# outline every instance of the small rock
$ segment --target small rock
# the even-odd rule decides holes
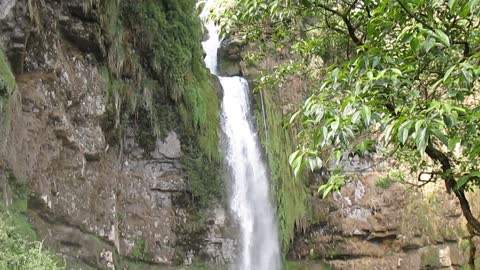
[[[153,158],[160,159],[163,157],[166,157],[172,159],[176,159],[180,158],[182,154],[181,151],[181,144],[177,134],[173,131],[171,131],[165,139],[166,140],[157,139],[156,145],[156,149],[151,154]]]

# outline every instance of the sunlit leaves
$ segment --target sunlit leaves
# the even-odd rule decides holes
[[[326,183],[320,186],[318,190],[318,191],[323,193],[322,194],[323,198],[327,197],[332,191],[336,191],[340,189],[343,185],[345,182],[345,175],[341,174],[339,171],[335,171],[334,174],[330,176]]]
[[[347,162],[352,156],[365,157],[381,148],[398,158],[405,159],[412,167],[416,167],[419,160],[437,170],[441,166],[429,158],[426,151],[430,145],[446,155],[452,162],[452,173],[458,181],[458,189],[480,183],[475,173],[479,171],[480,139],[479,79],[480,73],[480,12],[479,0],[429,1],[425,0],[377,1],[361,1],[361,5],[350,8],[351,1],[322,1],[308,0],[297,2],[289,1],[239,0],[230,11],[237,15],[230,17],[245,35],[260,37],[255,40],[255,44],[289,48],[289,53],[301,56],[304,62],[288,63],[292,68],[280,65],[274,72],[259,81],[260,87],[279,84],[287,74],[302,72],[319,75],[317,85],[300,110],[292,116],[289,125],[299,125],[299,150],[291,156],[290,163],[297,175],[305,168],[326,170],[331,178],[320,188],[324,195],[336,190],[346,177],[335,177],[343,162]],[[338,48],[332,52],[330,37],[335,37],[337,44],[352,44],[352,34],[346,30],[345,18],[350,19],[356,27],[353,31],[361,40],[354,49],[343,58],[334,58],[344,52]],[[327,68],[305,65],[315,57],[321,57],[333,65]],[[308,72],[308,68],[322,68],[321,72]],[[320,28],[322,36],[310,34]]]

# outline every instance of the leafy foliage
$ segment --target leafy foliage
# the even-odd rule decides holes
[[[18,235],[15,228],[10,226],[5,223],[5,220],[9,220],[9,213],[2,213],[0,221],[0,269],[9,269],[28,270],[32,269],[47,270],[64,269],[58,263],[56,258],[43,248],[41,242],[30,242]]]
[[[313,95],[305,101],[303,108],[291,119],[293,124],[299,122],[302,128],[298,135],[301,142],[298,151],[292,154],[290,162],[297,176],[306,165],[314,169],[326,169],[331,179],[321,188],[326,194],[341,187],[343,175],[342,162],[357,156],[361,158],[379,150],[381,154],[406,162],[413,171],[426,171],[445,182],[447,191],[452,191],[459,200],[464,215],[477,234],[480,234],[480,223],[472,214],[465,193],[480,185],[479,171],[480,135],[477,128],[480,123],[479,90],[478,80],[480,73],[479,5],[477,0],[427,1],[422,0],[372,1],[321,1],[313,0],[281,1],[241,0],[233,4],[223,6],[227,19],[218,19],[226,31],[239,30],[247,40],[255,39],[276,47],[282,47],[286,45],[301,57],[299,64],[303,67],[294,71],[306,73],[311,69],[306,63],[319,56],[330,61],[331,66],[318,73],[321,82]],[[334,59],[328,54],[334,40],[339,50],[347,50],[350,45],[354,46],[354,50]]]
[[[12,190],[11,204],[5,205],[4,201],[0,202],[0,270],[7,270],[13,269],[26,270],[35,269],[46,270],[65,269],[59,262],[59,258],[56,257],[43,247],[42,243],[37,241],[37,236],[26,217],[28,194],[25,186],[23,182],[16,178],[10,170],[6,170],[8,183]]]

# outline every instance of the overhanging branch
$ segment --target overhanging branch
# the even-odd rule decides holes
[[[456,189],[456,182],[451,172],[452,168],[450,160],[444,153],[437,149],[430,142],[425,151],[426,154],[435,161],[439,162],[444,173],[442,176],[445,182],[446,188],[449,193],[453,192],[459,201],[461,206],[462,212],[467,221],[471,228],[476,234],[480,234],[480,224],[479,219],[475,218],[471,210],[469,202],[467,198],[463,189]]]

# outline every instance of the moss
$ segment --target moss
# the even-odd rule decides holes
[[[16,82],[7,58],[2,49],[0,49],[0,98],[6,96],[8,96],[12,94],[16,87]]]
[[[422,254],[421,259],[421,263],[423,267],[428,268],[426,269],[433,268],[442,267],[442,263],[440,261],[439,253],[437,249],[434,247],[430,247]]]
[[[158,137],[165,136],[172,122],[172,110],[162,110],[163,107],[174,104],[188,134],[195,137],[208,159],[219,159],[218,140],[218,127],[219,103],[209,74],[203,66],[203,57],[200,42],[202,37],[200,21],[195,15],[195,0],[132,1],[118,1],[110,0],[101,5],[109,16],[103,20],[102,28],[105,33],[108,51],[107,93],[111,110],[115,112],[117,128],[122,118],[122,114],[147,117],[151,123],[141,127],[152,131],[144,131]],[[142,109],[146,111],[148,115],[143,114]],[[126,80],[124,75],[133,80]],[[126,35],[127,28],[131,33]]]
[[[299,229],[306,224],[308,215],[308,194],[302,177],[295,178],[288,163],[288,157],[293,151],[294,144],[289,131],[283,127],[284,120],[280,111],[276,106],[272,97],[273,93],[267,91],[263,91],[267,126],[267,135],[264,128],[259,128],[260,137],[267,156],[273,188],[274,195],[277,203],[277,212],[280,228],[280,233],[282,248],[285,255],[290,245],[294,238],[295,228]],[[257,95],[257,108],[255,113],[258,127],[264,127],[260,97]]]
[[[58,259],[47,251],[43,249],[42,244],[39,242],[29,240],[23,237],[19,232],[19,228],[8,222],[12,221],[11,214],[2,212],[0,215],[0,269],[9,269],[28,270],[32,269],[47,270],[64,269],[58,262]]]
[[[395,170],[391,169],[393,170],[389,170],[388,174],[384,177],[380,178],[375,182],[375,186],[380,187],[386,189],[390,187],[393,183],[404,182],[404,177],[401,171],[399,170]]]
[[[187,88],[183,100],[183,105],[181,105],[179,111],[186,128],[187,134],[194,135],[197,137],[197,143],[202,151],[209,160],[218,161],[220,160],[220,154],[218,145],[219,139],[219,102],[212,83],[207,76],[207,78],[203,80],[195,79]]]
[[[146,62],[147,72],[159,83],[144,99],[152,114],[155,115],[155,109],[148,105],[153,102],[165,104],[168,99],[176,104],[187,135],[196,137],[199,145],[209,159],[219,159],[218,138],[219,108],[219,102],[214,89],[211,76],[203,65],[203,54],[200,42],[202,38],[200,21],[195,14],[195,0],[170,0],[156,1],[148,0],[143,2],[133,1],[122,1],[122,17],[125,21],[126,25],[134,31],[136,35],[142,37],[142,41],[138,42],[138,50]]]
[[[0,48],[0,146],[5,142],[1,138],[6,138],[5,133],[7,132],[9,124],[10,124],[9,115],[8,103],[10,99],[9,98],[16,89],[16,82],[7,58],[2,49]]]
[[[216,159],[212,159],[202,151],[201,145],[192,137],[186,137],[182,140],[184,141],[183,148],[184,155],[182,159],[182,163],[190,183],[191,196],[191,203],[196,207],[200,209],[208,207],[212,201],[221,201],[223,198],[225,188],[222,174],[220,168],[222,168],[222,162]]]
[[[27,216],[28,200],[28,191],[26,187],[25,182],[19,179],[15,176],[11,170],[7,170],[7,176],[8,184],[11,189],[11,193],[12,199],[11,204],[7,205],[2,201],[0,204],[0,213],[4,214],[7,213],[6,215],[5,224],[16,229],[16,233],[21,237],[27,240],[32,241],[37,240],[37,234],[33,229],[29,221]]]
[[[148,0],[143,2],[133,1],[122,1],[122,16],[129,27],[133,29],[143,40],[139,44],[140,52],[144,55],[148,62],[148,66],[153,73],[152,75],[162,83],[171,98],[176,101],[180,99],[191,77],[197,76],[197,71],[203,70],[202,55],[202,50],[200,45],[201,37],[201,27],[199,19],[191,15],[195,14],[195,0],[168,0],[158,1]]]
[[[458,245],[459,249],[465,252],[467,252],[470,248],[470,243],[468,239],[461,239],[458,241]]]
[[[287,270],[314,270],[312,269],[319,270],[333,270],[335,269],[325,263],[318,263],[298,262],[291,262],[287,261],[284,265],[284,269]]]
[[[130,254],[130,257],[135,260],[140,261],[144,261],[152,257],[148,252],[145,239],[141,238],[140,238],[136,240],[135,241],[133,249]]]

